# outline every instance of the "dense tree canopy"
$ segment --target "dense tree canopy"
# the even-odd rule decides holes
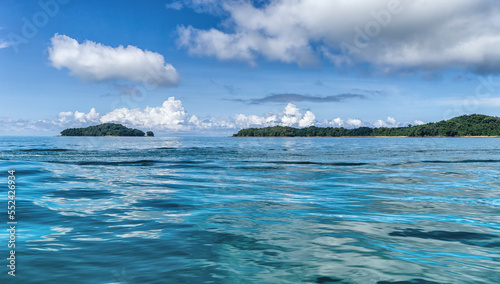
[[[472,114],[474,115],[464,115],[447,120],[434,123],[428,123],[423,125],[391,128],[382,127],[376,128],[363,127],[352,129],[328,127],[324,128],[312,126],[305,128],[296,128],[279,126],[260,128],[251,128],[243,129],[232,136],[242,136],[249,137],[253,136],[260,137],[292,137],[296,136],[307,137],[332,137],[355,136],[396,136],[419,137],[429,137],[438,136],[449,137],[472,136],[500,136],[500,118],[486,115]]]
[[[145,134],[142,130],[128,128],[120,124],[110,123],[105,123],[100,125],[85,127],[87,128],[72,128],[66,129],[61,132],[61,136],[145,136]]]

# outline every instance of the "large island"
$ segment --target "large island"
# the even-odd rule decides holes
[[[461,137],[484,136],[500,136],[500,118],[496,117],[476,114],[464,115],[435,123],[431,123],[415,126],[409,125],[405,127],[396,127],[392,128],[382,127],[378,128],[362,127],[352,129],[348,129],[341,127],[318,127],[312,126],[305,128],[298,128],[279,126],[260,128],[249,128],[240,130],[234,137],[347,137],[351,136],[376,137],[393,136],[416,137]]]
[[[128,128],[120,124],[110,123],[105,123],[100,125],[85,127],[87,128],[72,128],[66,129],[61,132],[61,136],[143,136],[146,134],[142,131],[137,129]],[[153,132],[148,131],[146,136],[154,136]]]

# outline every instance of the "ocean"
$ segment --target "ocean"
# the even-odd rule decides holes
[[[345,283],[500,283],[500,140],[496,138],[276,138],[176,137],[134,138],[124,137],[0,137],[0,180],[3,190],[0,194],[0,211],[1,283]],[[9,220],[8,210],[10,169],[15,177],[15,219]],[[15,276],[9,275],[10,241],[12,237],[9,222],[15,220]]]

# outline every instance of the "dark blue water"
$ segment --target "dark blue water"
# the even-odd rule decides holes
[[[500,283],[500,139],[488,138],[144,138],[79,137],[8,138],[0,138],[0,180],[4,192],[0,194],[1,254],[0,283]],[[17,187],[16,277],[7,276],[7,172],[15,168]]]

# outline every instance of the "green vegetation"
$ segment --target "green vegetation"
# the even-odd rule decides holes
[[[472,114],[474,115],[464,115],[447,120],[434,123],[428,123],[423,125],[392,128],[383,127],[377,128],[362,127],[354,129],[350,129],[329,127],[324,128],[312,126],[305,128],[297,128],[278,126],[262,128],[251,128],[243,129],[232,136],[239,137],[292,137],[296,136],[305,137],[333,137],[356,136],[395,136],[418,137],[434,137],[438,136],[449,137],[480,136],[500,136],[500,118],[486,115]]]
[[[142,130],[128,128],[120,124],[110,123],[105,123],[100,125],[85,127],[87,128],[72,128],[66,129],[61,132],[61,136],[145,136],[145,134]]]
[[[151,131],[147,131],[146,134],[146,136],[150,137],[154,137],[154,133]]]

